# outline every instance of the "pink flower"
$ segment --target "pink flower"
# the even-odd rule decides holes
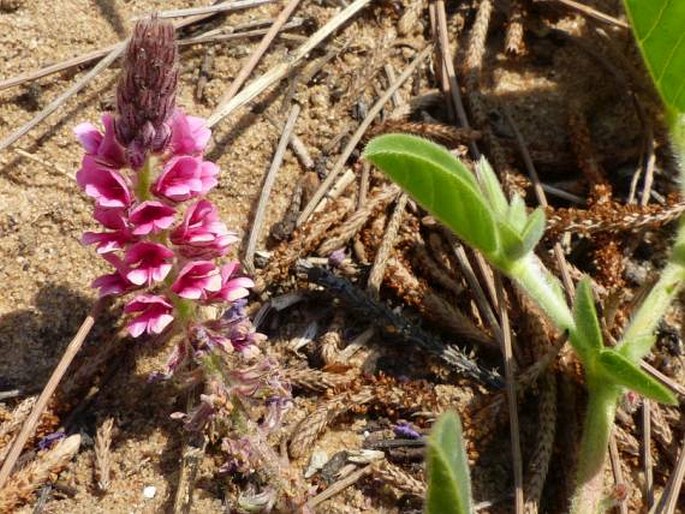
[[[220,171],[214,163],[189,156],[181,156],[173,157],[167,161],[161,174],[153,186],[152,191],[155,195],[176,202],[184,201],[196,196],[206,193],[218,183],[216,177]]]
[[[123,209],[119,208],[109,208],[95,207],[94,218],[98,221],[106,228],[112,229],[112,232],[88,232],[84,233],[81,240],[83,244],[97,244],[97,253],[103,254],[124,248],[128,244],[136,240],[129,229],[125,213]]]
[[[138,242],[130,247],[126,253],[125,258],[125,263],[129,266],[129,270],[126,274],[126,278],[134,284],[139,285],[147,284],[148,286],[155,282],[162,281],[168,274],[172,267],[171,261],[175,254],[169,249],[163,245],[155,243],[145,242]]]
[[[145,294],[136,297],[124,307],[126,313],[140,312],[141,314],[137,316],[128,324],[127,329],[132,337],[137,337],[146,332],[149,334],[160,334],[174,319],[172,314],[173,306],[163,296],[155,295]]]
[[[129,218],[134,228],[132,232],[135,235],[145,235],[153,233],[157,233],[170,227],[174,220],[176,210],[172,207],[163,204],[157,201],[145,201],[140,204],[130,212]]]
[[[234,277],[238,270],[238,262],[232,262],[221,267],[221,288],[214,294],[208,295],[207,299],[211,301],[223,301],[232,302],[249,295],[248,288],[254,287],[254,282],[250,279],[246,277]]]
[[[207,293],[216,293],[222,288],[222,279],[219,269],[210,261],[191,261],[183,267],[171,288],[174,293],[183,298],[196,300],[207,296]]]
[[[179,251],[183,256],[191,258],[215,258],[226,254],[229,245],[238,240],[236,234],[228,231],[225,224],[220,221],[216,207],[211,202],[202,199],[187,209],[182,223],[172,230],[170,237],[172,243],[180,247]]]
[[[109,113],[102,116],[102,122],[105,129],[103,135],[92,123],[86,122],[82,123],[75,127],[74,132],[84,148],[87,154],[97,158],[97,160],[110,167],[115,168],[120,168],[124,166],[125,162],[125,156],[123,147],[117,141],[115,137],[113,118]]]
[[[182,110],[176,109],[171,120],[171,132],[170,149],[174,155],[198,155],[202,153],[208,142],[211,135],[211,131],[207,126],[206,120],[196,117],[185,115]]]
[[[94,198],[98,206],[103,207],[117,208],[126,207],[131,203],[132,199],[131,192],[127,183],[123,176],[117,171],[101,164],[92,156],[86,155],[83,160],[81,169],[77,172],[76,177],[78,183],[88,196]]]
[[[137,287],[129,281],[125,275],[125,267],[120,258],[113,254],[109,253],[102,257],[116,268],[115,273],[103,275],[94,280],[91,286],[99,289],[99,296],[102,297],[110,295],[119,295],[127,292]]]

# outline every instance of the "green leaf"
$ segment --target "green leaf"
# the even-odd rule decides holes
[[[573,313],[576,329],[571,335],[571,342],[574,343],[574,347],[579,354],[585,366],[593,362],[595,355],[604,348],[602,334],[594,302],[590,280],[588,277],[584,277],[578,284],[573,309]]]
[[[524,242],[519,232],[512,227],[508,222],[501,222],[497,224],[501,249],[501,254],[504,256],[504,260],[509,262],[518,260],[527,253],[524,249]],[[506,267],[506,263],[496,262],[502,267]]]
[[[497,215],[502,217],[506,216],[507,210],[509,206],[507,199],[503,192],[497,176],[487,160],[482,156],[476,165],[476,173],[480,187],[484,194],[490,206]]]
[[[471,514],[473,510],[469,469],[464,444],[460,420],[454,412],[447,412],[441,416],[435,424],[428,439],[427,456],[427,465],[428,483],[426,503],[426,514]]]
[[[638,393],[644,396],[666,404],[674,405],[678,403],[671,391],[654,378],[642,370],[634,363],[619,353],[611,349],[604,349],[598,356],[596,363],[598,366],[598,373],[605,376],[616,384],[625,387]]]
[[[519,195],[514,195],[507,213],[505,221],[509,223],[519,234],[524,228],[527,220],[527,214],[525,202]]]
[[[494,255],[499,248],[498,237],[492,211],[487,204],[474,177],[463,164],[442,147],[424,139],[404,134],[386,134],[371,140],[365,150],[363,156],[384,172],[404,189],[422,206],[451,229],[464,241],[487,255]]]
[[[521,235],[523,242],[523,254],[531,252],[542,238],[544,234],[546,223],[545,214],[543,209],[539,207],[530,214]]]
[[[672,114],[685,112],[685,3],[681,0],[624,0],[626,8],[636,39],[658,91]]]

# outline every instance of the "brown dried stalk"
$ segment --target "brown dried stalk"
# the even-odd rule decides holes
[[[13,440],[13,436],[25,421],[36,403],[38,397],[32,396],[25,399],[12,411],[10,419],[4,421],[0,427],[0,461],[4,461]]]
[[[371,387],[364,387],[356,392],[345,392],[338,395],[321,405],[312,413],[295,426],[288,449],[290,455],[294,458],[302,457],[312,450],[314,443],[332,420],[338,416],[352,409],[365,404],[374,399],[375,395]]]
[[[284,369],[285,379],[295,388],[300,388],[315,392],[322,392],[328,389],[334,389],[348,385],[354,380],[355,375],[333,373],[309,368],[295,369],[297,368]]]
[[[405,211],[408,199],[407,195],[403,193],[399,197],[396,205],[386,228],[385,233],[376,253],[373,266],[369,274],[367,285],[367,289],[369,293],[373,298],[378,299],[380,295],[380,290],[385,274],[389,257],[396,242],[398,233]]]
[[[398,21],[397,27],[398,35],[404,37],[413,33],[422,31],[421,17],[421,12],[425,5],[424,0],[414,0],[406,7],[404,12]]]
[[[540,387],[540,395],[538,399],[539,411],[537,430],[537,438],[534,450],[528,466],[529,479],[525,489],[525,513],[530,514],[537,514],[541,496],[546,479],[552,453],[556,429],[557,409],[557,389],[556,378],[551,371],[542,376]]]
[[[287,276],[291,266],[300,258],[315,248],[328,234],[330,227],[336,223],[352,210],[354,203],[348,198],[342,197],[331,203],[326,210],[318,214],[310,221],[300,227],[294,232],[292,240],[284,242],[278,246],[263,273],[257,278],[254,290],[257,294],[263,292],[267,286],[277,280]]]
[[[105,492],[109,489],[111,476],[111,454],[110,450],[112,439],[112,434],[114,422],[113,418],[107,418],[98,428],[96,434],[94,455],[95,457],[95,478],[99,490]]]
[[[348,217],[345,221],[335,228],[328,234],[326,239],[317,250],[317,254],[323,256],[328,256],[332,252],[346,245],[359,231],[367,222],[371,218],[387,207],[395,198],[399,194],[400,190],[396,185],[386,185],[370,192],[364,205]]]
[[[366,140],[379,135],[389,133],[407,133],[423,137],[452,148],[454,148],[460,145],[468,144],[481,138],[481,132],[472,128],[456,127],[440,123],[415,122],[407,120],[387,120],[375,126],[366,133],[364,139]]]
[[[33,461],[10,477],[5,486],[0,491],[0,512],[12,512],[23,503],[27,501],[36,490],[52,477],[64,469],[72,458],[78,451],[82,436],[75,434],[61,441],[52,448],[41,454]]]
[[[522,0],[513,0],[511,4],[511,11],[509,17],[509,22],[505,36],[505,49],[507,53],[519,56],[524,54],[526,50],[524,36],[523,20],[525,16],[525,10]]]
[[[397,293],[407,303],[415,308],[425,316],[439,323],[457,335],[463,336],[471,341],[480,343],[495,349],[500,348],[493,339],[474,324],[471,320],[424,284],[420,282],[407,266],[395,258],[390,258],[387,265],[386,284]]]
[[[344,314],[339,310],[334,313],[333,320],[325,333],[320,338],[320,352],[322,359],[326,365],[329,365],[339,361],[339,354],[341,346],[342,338],[341,332],[344,327]]]
[[[426,494],[426,487],[424,483],[416,479],[397,466],[385,460],[375,463],[372,468],[374,477],[378,478],[386,484],[403,492],[419,498],[424,498]]]
[[[588,236],[604,232],[623,232],[640,230],[644,228],[655,229],[679,218],[685,210],[685,202],[669,201],[666,206],[657,205],[639,206],[633,204],[621,205],[612,202],[608,204],[596,204],[587,210],[571,208],[567,209],[557,209],[548,213],[547,237],[554,238],[565,232],[570,232]]]

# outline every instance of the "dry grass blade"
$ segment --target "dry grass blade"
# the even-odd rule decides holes
[[[378,463],[373,465],[373,475],[377,478],[381,480],[386,484],[403,492],[419,498],[424,498],[426,493],[426,485],[413,477],[397,466],[392,464],[386,460],[383,460]]]
[[[554,0],[558,3],[568,7],[604,23],[610,24],[622,28],[629,28],[629,25],[624,21],[616,18],[587,5],[571,0]]]
[[[0,427],[0,461],[4,461],[13,441],[13,437],[17,430],[19,430],[31,412],[38,398],[33,396],[25,399],[12,411],[10,419],[4,421]]]
[[[541,378],[540,395],[538,402],[539,408],[537,439],[528,467],[530,477],[526,486],[525,495],[526,500],[525,507],[526,514],[536,514],[539,510],[539,503],[546,479],[553,450],[556,429],[557,411],[557,385],[555,376],[551,373],[547,373]]]
[[[678,500],[685,476],[685,437],[680,449],[676,466],[670,477],[669,481],[658,503],[650,512],[650,514],[675,514],[678,507]]]
[[[653,475],[651,449],[651,401],[644,397],[642,412],[642,426],[643,442],[642,446],[643,452],[643,462],[645,477],[645,496],[647,508],[651,508],[654,503]]]
[[[372,465],[370,464],[352,473],[348,476],[329,486],[326,490],[312,498],[307,503],[307,507],[312,508],[321,503],[331,498],[356,482],[364,476],[372,472]]]
[[[323,256],[327,256],[332,252],[346,245],[358,232],[367,222],[370,218],[388,206],[400,193],[399,187],[393,185],[387,185],[373,190],[366,200],[365,204],[348,217],[343,223],[331,231],[326,240],[320,246],[317,250],[317,254]]]
[[[249,274],[254,274],[255,270],[254,261],[254,254],[256,250],[257,241],[262,227],[263,221],[271,191],[276,179],[279,168],[280,169],[287,146],[293,132],[297,118],[300,112],[300,105],[294,104],[291,109],[283,130],[275,153],[271,164],[266,176],[260,195],[245,252],[244,264],[246,269]]]
[[[515,365],[512,352],[512,334],[509,319],[504,289],[499,273],[495,273],[495,286],[497,291],[501,332],[501,349],[504,357],[505,377],[505,384],[510,424],[515,490],[515,513],[523,514],[524,510],[523,481],[523,470],[520,440],[520,433],[515,374]]]
[[[395,208],[388,224],[384,235],[376,254],[375,260],[369,275],[367,288],[371,296],[378,300],[380,293],[380,289],[385,273],[389,257],[396,241],[397,236],[408,199],[407,194],[401,194],[398,199]]]
[[[96,433],[94,454],[95,456],[95,477],[98,488],[101,492],[105,492],[110,488],[111,472],[111,445],[114,422],[113,418],[107,418],[98,428]]]
[[[222,107],[213,113],[208,119],[208,124],[210,128],[236,109],[244,105],[269,87],[282,79],[304,58],[318,45],[368,4],[371,0],[356,0],[312,35],[308,41],[299,47],[292,55],[290,60],[276,66],[251,83]]]
[[[616,438],[612,435],[609,441],[609,456],[612,467],[612,472],[614,479],[615,486],[618,488],[622,488],[625,484],[622,469],[620,456],[617,447]],[[628,514],[626,499],[620,499],[618,505],[620,514]]]
[[[407,80],[430,53],[431,47],[429,46],[421,51],[410,64],[406,67],[398,78],[396,82],[389,87],[372,107],[365,118],[351,137],[335,164],[298,218],[297,223],[299,226],[310,216],[318,204],[336,180],[338,175],[351,155],[364,134],[383,107],[391,98],[393,93]]]
[[[41,454],[33,461],[13,475],[0,492],[0,512],[6,513],[14,512],[17,507],[29,499],[33,492],[41,486],[53,475],[64,469],[79,449],[81,439],[81,435],[73,435],[56,444],[53,448]]]
[[[284,370],[284,375],[288,382],[295,388],[300,388],[315,392],[321,392],[348,384],[354,379],[354,376],[347,374],[338,374],[309,368],[299,369],[290,368]]]
[[[9,135],[0,142],[0,152],[18,140],[52,114],[72,96],[82,89],[95,77],[111,65],[119,56],[124,50],[125,44],[122,43],[115,46],[109,54],[104,58],[92,69],[65,91],[51,102],[36,116],[24,125]]]
[[[171,10],[163,11],[156,13],[157,17],[161,19],[196,16],[220,13],[221,12],[227,12],[255,7],[265,4],[274,2],[274,0],[233,0],[235,1],[223,2],[208,6],[192,8]],[[148,14],[144,16],[133,18],[136,20],[147,18]]]
[[[218,103],[216,110],[220,110],[229,100],[233,98],[252,72],[261,58],[268,48],[271,43],[297,7],[301,0],[291,0],[281,12],[272,25],[258,46],[253,52],[249,59],[242,68]]]
[[[91,309],[78,331],[65,350],[60,361],[55,368],[48,382],[41,393],[30,415],[24,424],[21,431],[15,440],[0,470],[0,490],[5,485],[25,443],[35,430],[38,422],[46,407],[48,402],[91,329],[98,315],[106,303],[107,299],[100,299]]]
[[[523,22],[525,15],[525,11],[522,0],[513,0],[511,6],[511,11],[509,17],[509,21],[505,37],[505,49],[507,53],[515,55],[521,55],[525,53],[524,29]]]

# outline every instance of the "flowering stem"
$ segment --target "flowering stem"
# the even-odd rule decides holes
[[[149,200],[151,197],[150,188],[152,180],[152,171],[155,164],[155,160],[152,156],[148,156],[145,160],[143,165],[137,175],[137,182],[135,190],[137,198],[141,201]]]

